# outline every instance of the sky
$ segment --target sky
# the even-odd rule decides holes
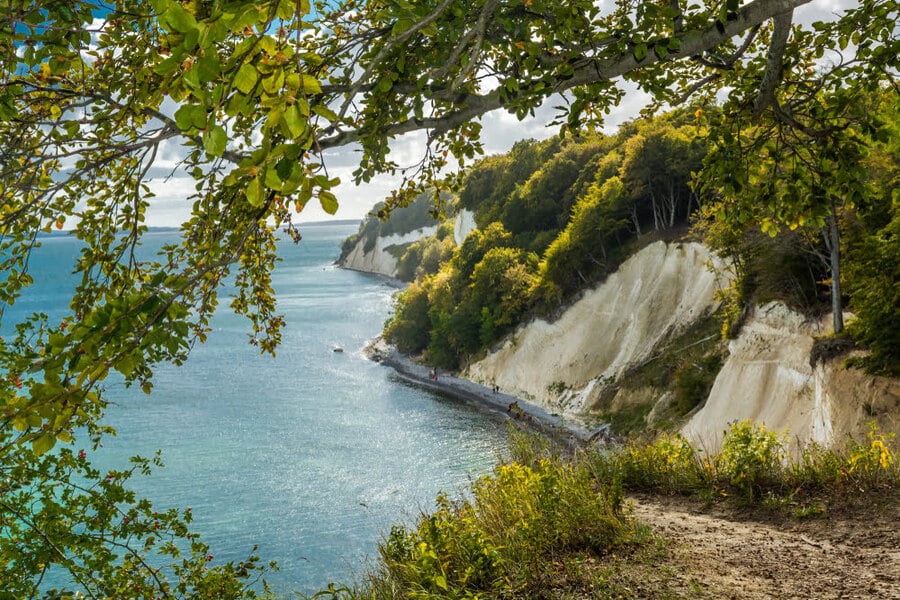
[[[368,184],[353,185],[352,173],[358,163],[358,148],[348,146],[327,152],[325,163],[331,177],[340,177],[342,182],[335,191],[340,205],[336,215],[327,215],[314,200],[308,204],[296,221],[305,222],[339,219],[363,219],[376,203],[387,197],[400,181],[400,176],[380,175]],[[182,149],[172,141],[162,151],[152,172],[154,178],[147,183],[156,195],[148,214],[148,223],[153,226],[179,226],[189,212],[190,206],[186,198],[193,192],[194,181],[185,175],[173,171],[181,157]],[[555,114],[553,106],[559,104],[552,97],[530,118],[520,121],[513,115],[501,110],[489,113],[482,118],[482,139],[486,156],[507,152],[516,141],[530,138],[543,139],[559,133],[558,126],[548,126]],[[636,118],[640,110],[647,104],[648,96],[631,86],[619,106],[613,108],[604,123],[604,131],[611,134],[624,122]],[[391,159],[401,165],[410,165],[420,161],[425,145],[425,132],[416,132],[397,138],[391,145]],[[814,0],[797,11],[795,21],[805,23],[832,18],[842,8],[858,4],[851,0]]]

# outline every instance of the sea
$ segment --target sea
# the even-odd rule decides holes
[[[159,509],[191,507],[194,529],[209,546],[216,562],[245,560],[256,545],[263,561],[277,561],[281,569],[265,577],[276,591],[312,593],[332,583],[348,584],[360,578],[377,554],[377,545],[393,524],[413,524],[419,514],[432,508],[437,493],[464,496],[470,482],[488,471],[508,453],[507,425],[500,416],[453,398],[438,395],[400,379],[393,371],[365,358],[362,348],[379,333],[390,314],[395,285],[381,278],[335,267],[341,241],[357,230],[357,224],[301,224],[302,242],[281,241],[273,283],[286,325],[277,356],[260,355],[248,342],[249,323],[228,311],[226,301],[214,318],[207,343],[196,346],[185,365],[157,367],[152,395],[111,382],[105,396],[111,401],[106,422],[118,430],[91,458],[102,469],[125,468],[131,455],[151,456],[160,449],[165,466],[147,477],[135,476],[130,485]],[[17,316],[35,310],[63,316],[75,281],[70,271],[80,244],[69,235],[46,237],[31,261],[35,287],[4,316],[4,329]],[[177,231],[151,231],[144,242],[151,248],[176,239]]]

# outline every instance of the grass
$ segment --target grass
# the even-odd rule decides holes
[[[799,519],[813,519],[825,514],[832,499],[844,503],[850,490],[865,497],[865,503],[896,496],[900,483],[898,450],[892,435],[884,434],[873,425],[866,440],[835,450],[812,445],[796,458],[787,457],[784,436],[747,420],[733,425],[726,434],[720,453],[711,456],[694,449],[681,435],[663,435],[651,440],[633,440],[614,450],[588,449],[572,454],[562,453],[544,438],[514,437],[512,462],[498,465],[492,474],[474,481],[468,501],[439,496],[434,511],[421,514],[414,526],[394,526],[379,546],[379,557],[365,580],[352,586],[325,590],[312,597],[342,600],[505,598],[676,598],[670,584],[675,575],[666,571],[667,543],[636,521],[626,508],[625,493],[680,494],[707,502],[725,499]]]

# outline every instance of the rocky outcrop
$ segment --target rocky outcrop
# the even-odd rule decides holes
[[[869,376],[859,370],[843,367],[844,358],[811,366],[809,359],[815,336],[828,333],[827,321],[809,320],[779,303],[770,303],[757,309],[745,324],[739,336],[729,344],[729,356],[718,375],[705,405],[692,416],[681,431],[697,444],[713,451],[719,446],[722,433],[733,420],[753,419],[774,430],[787,432],[791,444],[814,442],[830,446],[852,437],[863,439],[869,422],[874,421],[885,431],[900,431],[900,380]]]
[[[467,209],[462,209],[458,213],[454,222],[454,239],[457,246],[461,246],[463,242],[469,234],[477,228],[475,221],[475,216],[473,212]]]
[[[502,392],[531,401],[577,422],[587,417],[604,394],[612,410],[619,404],[646,402],[657,404],[647,417],[648,422],[667,412],[673,394],[659,388],[621,386],[624,374],[656,353],[667,340],[716,307],[715,290],[723,283],[706,266],[716,259],[700,244],[668,244],[657,242],[634,255],[603,283],[587,293],[553,322],[537,320],[517,330],[502,345],[463,371],[465,376],[484,385],[497,385]],[[815,337],[829,332],[828,319],[810,320],[777,302],[758,307],[745,323],[739,336],[728,344],[728,355],[705,402],[690,417],[681,431],[698,446],[715,451],[730,423],[749,418],[777,431],[785,431],[792,446],[813,442],[838,446],[850,437],[863,440],[872,421],[883,431],[900,432],[900,380],[870,376],[857,369],[844,367],[845,357],[810,366],[810,356]]]
[[[374,244],[370,250],[366,252],[367,241],[366,237],[361,237],[350,252],[340,262],[340,267],[393,277],[397,275],[398,258],[390,252],[391,248],[398,248],[432,235],[437,231],[437,226],[431,226],[422,228],[400,235],[381,236],[375,237]]]
[[[604,387],[618,378],[629,368],[647,359],[662,341],[712,311],[717,305],[715,293],[722,283],[708,265],[718,260],[703,246],[695,243],[668,244],[657,241],[631,257],[599,286],[589,291],[554,322],[536,320],[518,330],[500,347],[466,369],[465,376],[482,383],[499,386],[504,392],[533,401],[573,418],[583,416],[595,403]]]

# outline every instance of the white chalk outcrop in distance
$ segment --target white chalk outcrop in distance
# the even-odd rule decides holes
[[[420,228],[404,234],[376,237],[374,248],[366,254],[365,249],[366,240],[362,238],[358,240],[352,251],[340,263],[342,267],[396,278],[398,263],[398,259],[387,250],[392,246],[398,246],[408,244],[433,235],[437,232],[438,225]]]

